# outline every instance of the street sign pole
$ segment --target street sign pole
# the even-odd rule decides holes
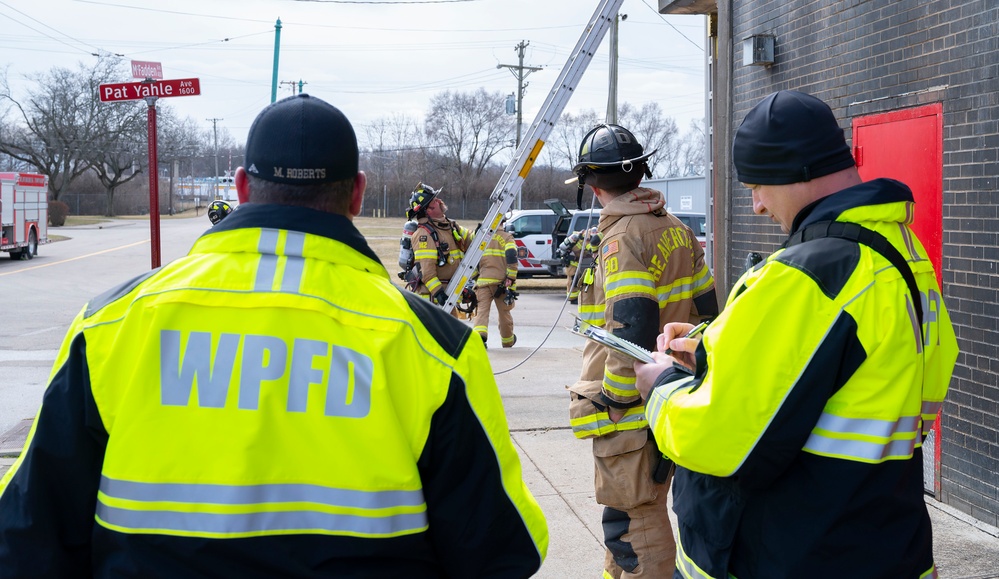
[[[152,270],[160,267],[160,222],[158,180],[156,115],[156,103],[159,97],[189,96],[200,95],[200,82],[197,78],[162,80],[162,69],[159,63],[139,61],[132,61],[133,74],[148,74],[142,82],[102,84],[98,88],[98,95],[101,102],[111,102],[143,100],[147,103],[147,133],[150,207],[149,211],[150,225],[151,259]]]
[[[147,109],[148,157],[149,173],[150,217],[151,263],[152,270],[160,267],[161,248],[160,237],[160,221],[158,187],[157,139],[156,120],[156,106],[157,97],[146,97]]]

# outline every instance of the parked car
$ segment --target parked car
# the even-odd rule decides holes
[[[559,216],[551,210],[543,209],[539,210],[522,210],[512,211],[507,219],[506,228],[512,235],[517,245],[518,255],[518,277],[529,277],[533,275],[558,275],[558,267],[541,263],[552,259],[553,233],[564,237],[569,225],[568,221],[559,221]]]
[[[706,218],[704,213],[680,212],[672,212],[681,222],[690,227],[702,248],[706,248]]]

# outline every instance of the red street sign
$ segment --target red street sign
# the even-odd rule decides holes
[[[152,79],[158,80],[163,78],[163,72],[161,63],[157,62],[131,60],[131,69],[133,78]]]
[[[99,85],[99,97],[102,102],[111,102],[143,99],[147,97],[163,97],[192,96],[200,94],[200,83],[198,78],[161,80],[151,82],[141,82],[106,84]]]

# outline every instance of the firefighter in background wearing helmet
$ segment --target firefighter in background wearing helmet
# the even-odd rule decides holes
[[[233,209],[227,202],[220,200],[214,200],[209,206],[207,214],[213,226],[218,223],[231,213]]]
[[[580,291],[584,286],[584,281],[588,273],[592,272],[593,262],[593,256],[599,244],[600,238],[596,227],[592,227],[588,230],[574,231],[563,240],[556,252],[563,261],[567,280],[566,291],[571,304],[577,304]],[[582,262],[583,271],[578,275],[575,275]]]
[[[482,339],[483,343],[487,343],[490,311],[490,304],[494,302],[497,312],[502,348],[512,348],[516,342],[513,319],[511,311],[515,307],[517,266],[517,248],[513,236],[503,228],[507,220],[504,218],[499,229],[495,231],[486,246],[480,259],[475,287],[477,310],[473,323],[473,329]]]
[[[597,228],[602,237],[596,257],[592,286],[579,294],[579,318],[652,351],[661,327],[671,321],[698,323],[719,313],[714,282],[694,233],[665,209],[661,192],[639,186],[643,176],[652,177],[646,160],[656,151],[647,154],[631,132],[618,125],[602,124],[589,131],[582,143],[577,164],[573,169],[581,188],[589,184],[602,208]],[[604,577],[673,577],[676,547],[668,516],[667,495],[673,466],[659,451],[645,420],[643,402],[637,389],[633,360],[589,340],[584,347],[580,380],[570,387],[570,418],[575,437],[591,439],[595,466],[595,497],[604,508],[603,525],[606,551]]]
[[[473,239],[473,235],[465,228],[446,217],[447,206],[441,198],[439,189],[435,190],[429,186],[421,183],[411,195],[410,208],[407,212],[408,219],[417,221],[418,227],[411,237],[411,244],[419,277],[415,292],[422,297],[429,299],[438,305],[443,305],[447,300],[446,288]]]

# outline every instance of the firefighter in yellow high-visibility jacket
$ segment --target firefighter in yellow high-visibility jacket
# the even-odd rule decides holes
[[[20,458],[0,482],[0,577],[531,577],[547,554],[548,534],[543,513],[527,489],[485,349],[468,327],[421,298],[398,288],[351,220],[361,211],[366,176],[358,170],[358,149],[351,124],[336,107],[301,93],[265,107],[249,129],[244,166],[234,174],[240,207],[200,237],[187,256],[129,281],[89,302],[74,320],[56,360],[44,401]]]
[[[783,246],[738,279],[723,311],[698,340],[681,338],[690,325],[669,323],[658,340],[658,350],[673,349],[673,357],[657,352],[658,363],[638,366],[638,388],[646,399],[646,415],[662,452],[675,461],[674,502],[679,528],[678,573],[686,578],[803,577],[936,578],[931,523],[924,500],[922,444],[942,405],[959,350],[931,259],[908,226],[914,213],[913,194],[905,184],[891,179],[862,180],[838,122],[828,104],[796,90],[770,94],[748,113],[735,136],[733,156],[739,180],[751,190],[754,212],[774,220],[789,237]]]

